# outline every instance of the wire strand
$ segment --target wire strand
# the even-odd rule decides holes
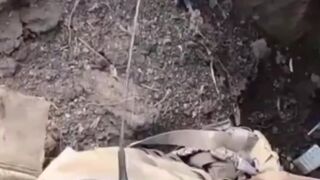
[[[132,57],[134,45],[136,30],[138,23],[138,19],[140,6],[141,0],[137,0],[134,19],[133,24],[133,28],[131,34],[131,39],[130,43],[128,60],[127,65],[126,71],[125,88],[125,98],[127,99],[129,95],[129,87],[130,85],[129,80],[131,67],[132,61]],[[120,137],[119,142],[119,150],[118,154],[119,162],[119,179],[122,180],[126,180],[128,179],[126,170],[124,145],[125,125],[125,121],[123,118],[121,121]],[[133,112],[132,111],[128,120],[132,120],[132,118]],[[133,98],[133,102],[134,104],[134,100]]]

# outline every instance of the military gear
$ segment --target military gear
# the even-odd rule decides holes
[[[0,180],[34,180],[39,176],[42,171],[42,167],[44,156],[44,145],[46,125],[48,117],[49,103],[42,98],[33,97],[20,94],[21,93],[14,92],[2,86],[0,88]]]
[[[272,151],[269,144],[261,133],[257,131],[252,131],[241,128],[231,128],[225,131],[189,130],[174,131],[150,137],[144,140],[133,143],[130,147],[125,149],[126,155],[126,170],[128,174],[128,179],[161,179],[176,180],[180,179],[187,180],[191,179],[196,180],[237,179],[241,178],[245,179],[249,175],[254,175],[261,172],[268,171],[280,171],[280,166],[277,154]],[[70,149],[65,150],[43,173],[38,180],[65,179],[79,179],[83,178],[94,179],[111,179],[118,180],[118,174],[117,147],[112,148],[101,148],[96,150],[81,152],[76,152]],[[141,145],[174,145],[179,147],[179,149],[166,153],[156,150],[146,148]]]
[[[183,130],[164,133],[134,143],[125,149],[126,159],[125,168],[129,180],[200,180],[220,180],[247,179],[251,176],[256,180],[267,180],[266,177],[275,180],[277,177],[295,180],[312,180],[312,178],[299,177],[282,172],[278,159],[278,155],[272,151],[269,143],[259,131],[253,131],[242,128],[229,127],[218,130]],[[35,180],[40,173],[44,154],[45,125],[48,117],[49,103],[42,98],[30,97],[11,91],[4,87],[0,87],[0,179],[7,180]],[[93,179],[98,180],[102,179],[115,180],[119,179],[118,152],[117,146],[107,148],[99,148],[91,151],[77,152],[68,148],[57,157],[40,176],[37,180],[64,180]],[[173,145],[178,148],[166,153],[157,149],[151,149],[144,146],[157,145]]]
[[[126,169],[129,180],[138,180],[142,179],[149,180],[220,180],[248,179],[246,175],[253,175],[252,180],[315,180],[315,179],[293,175],[282,171],[279,163],[277,154],[271,150],[270,145],[263,135],[258,131],[252,131],[241,128],[232,128],[225,131],[213,131],[191,130],[174,131],[147,138],[147,139],[131,144],[131,148],[125,148],[126,158]],[[94,150],[82,152],[76,152],[68,148],[56,159],[50,165],[39,178],[39,180],[70,179],[103,179],[118,180],[118,170],[117,147],[111,147],[109,148],[101,148]],[[177,144],[180,148],[167,153],[157,150],[141,147],[141,145],[152,145],[150,144],[173,145]],[[229,142],[236,142],[241,148],[235,146]],[[247,144],[243,145],[236,141],[240,141]],[[235,152],[225,147],[232,147]],[[253,139],[255,143],[251,145]],[[186,144],[191,147],[185,147]],[[189,140],[188,142],[184,138]]]

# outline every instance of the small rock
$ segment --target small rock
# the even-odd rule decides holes
[[[197,116],[197,112],[195,111],[193,111],[192,114],[192,118],[195,118]]]
[[[289,164],[289,169],[292,170],[295,168],[294,164],[292,163]]]
[[[208,101],[204,101],[201,106],[202,106],[202,111],[204,114],[208,114],[212,112],[214,105],[210,100],[206,100]]]
[[[260,16],[258,15],[253,15],[252,18],[253,20],[258,21],[260,18]]]
[[[252,51],[254,55],[257,59],[262,59],[266,58],[270,55],[271,51],[271,50],[267,45],[267,43],[265,39],[260,39],[258,40],[257,40],[252,43],[251,44]]]
[[[47,134],[46,136],[45,143],[45,152],[48,156],[50,154],[57,148],[58,144],[56,140],[55,140],[51,134]]]
[[[101,133],[97,135],[97,140],[101,140],[100,141],[107,139],[106,135],[105,134],[101,134]]]
[[[277,51],[276,60],[276,64],[285,64],[286,62],[286,58],[280,53],[282,52]]]
[[[312,73],[311,76],[311,80],[319,89],[320,87],[320,76],[314,73]]]
[[[88,53],[89,51],[89,49],[85,47],[84,46],[83,51],[84,53]]]
[[[65,116],[66,118],[70,118],[72,116],[68,113],[66,113]]]
[[[6,57],[1,59],[0,60],[0,76],[1,78],[5,77],[9,77],[13,76],[16,72],[17,68],[17,64],[12,58]]]
[[[26,46],[22,47],[18,48],[20,49],[15,53],[15,60],[18,62],[22,62],[26,60],[28,56],[29,50],[30,49]]]
[[[238,41],[236,44],[239,46],[243,46],[243,42],[242,41]]]
[[[158,93],[154,93],[154,98],[156,99],[160,99],[160,94]]]

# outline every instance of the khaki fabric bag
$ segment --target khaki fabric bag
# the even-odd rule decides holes
[[[49,166],[41,175],[38,180],[106,180],[119,180],[118,175],[118,147],[111,147],[109,148],[101,148],[89,151],[77,152],[69,148],[63,151]],[[128,148],[125,149],[126,157],[126,169],[129,180],[211,180],[210,176],[203,171],[189,166],[181,162],[171,160],[160,157],[152,156],[139,149]]]
[[[203,149],[215,149],[221,147],[228,147],[234,149],[245,149],[249,146],[252,146],[250,155],[259,161],[259,171],[264,171],[269,170],[276,171],[280,171],[280,167],[277,154],[272,151],[270,145],[263,135],[259,132],[252,132],[239,128],[229,129],[229,132],[215,131],[193,130],[187,130],[173,131],[157,135],[135,143],[131,144],[132,147],[141,144],[148,144],[177,145]],[[103,179],[118,180],[118,158],[117,154],[118,148],[101,148],[96,150],[81,152],[76,152],[70,149],[66,149],[58,158],[53,161],[40,177],[39,180],[48,180],[59,179],[63,180],[84,179]],[[126,148],[126,169],[130,180],[146,179],[159,180],[208,180],[212,180],[212,174],[207,173],[203,170],[191,167],[182,162],[170,160],[162,156],[150,155],[138,149],[132,148]],[[251,142],[251,136],[257,137],[255,145],[247,142]]]
[[[118,180],[118,147],[111,147],[109,148],[101,148],[89,151],[77,152],[68,148],[57,157],[41,175],[38,180],[100,180]],[[126,158],[126,169],[129,180],[215,180],[207,173],[200,169],[191,167],[179,161],[170,160],[162,156],[151,155],[141,150],[133,148],[125,148]],[[251,179],[254,180],[314,180],[316,179],[293,175],[282,171],[278,159],[278,155],[272,151],[270,144],[264,136],[258,131],[252,131],[258,138],[255,144],[249,152],[250,156],[258,161],[258,166],[259,174]],[[181,131],[175,131],[162,134],[137,142],[131,145],[144,144],[173,144],[177,143],[182,144],[188,143],[190,146],[215,147],[222,144],[216,142],[221,142],[213,137],[226,138],[230,140],[229,142],[238,142],[247,139],[245,133],[236,134],[241,135],[237,141],[234,136],[226,136],[220,133],[205,131],[200,131],[201,140],[197,136],[197,130],[183,130]],[[179,141],[182,136],[187,135],[184,137],[190,141]],[[198,142],[191,143],[195,138]],[[205,142],[210,140],[215,142]],[[235,148],[235,146],[230,146]]]
[[[27,96],[10,90],[1,85],[0,90],[0,180],[35,180],[42,170],[42,164],[44,157],[44,146],[46,123],[48,116],[48,112],[50,104],[42,98]]]

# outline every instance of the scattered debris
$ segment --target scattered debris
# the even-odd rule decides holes
[[[265,39],[259,39],[251,43],[251,45],[252,51],[255,57],[255,58],[259,59],[263,59],[268,57],[270,55],[271,51],[271,50],[267,45],[267,43]]]
[[[86,46],[89,50],[102,59],[111,64],[113,63],[109,60],[109,59],[102,55],[89,45],[86,41],[81,38],[78,38],[80,42]]]
[[[73,15],[80,1],[81,0],[76,0],[72,9],[69,16],[68,23],[67,28],[68,26],[68,34],[69,32],[68,37],[68,43],[69,47],[71,45],[72,37],[72,27],[71,27],[72,25]]]
[[[18,50],[14,52],[13,56],[16,61],[19,62],[24,62],[27,58],[30,52],[29,53],[30,49],[28,46],[22,44]]]
[[[280,51],[277,51],[276,58],[276,63],[280,65],[281,64],[285,64],[286,63],[286,59],[285,56],[282,55]]]
[[[304,174],[307,174],[316,169],[319,167],[320,167],[320,147],[317,145],[313,145],[310,149],[294,161],[295,166]]]
[[[203,23],[203,19],[201,15],[201,12],[200,11],[196,9],[197,10],[191,10],[190,13],[191,13],[189,29],[192,33],[195,37],[195,35],[199,35],[203,37],[203,36],[199,28],[200,28],[200,27]]]
[[[213,83],[215,87],[217,94],[220,95],[220,91],[218,87],[217,82],[213,68],[213,61],[210,62],[210,66],[211,78],[212,76]]]
[[[141,86],[152,91],[159,92],[160,90],[156,88],[151,87],[145,84],[141,84]]]
[[[277,101],[276,104],[277,110],[280,115],[281,112],[281,98],[279,97],[277,97]]]
[[[157,107],[159,105],[161,105],[167,98],[171,93],[171,91],[172,90],[168,89],[162,99],[152,106]]]
[[[13,76],[16,72],[17,68],[17,64],[14,59],[7,57],[3,57],[5,58],[0,58],[0,76],[1,78],[5,77],[9,77]]]

